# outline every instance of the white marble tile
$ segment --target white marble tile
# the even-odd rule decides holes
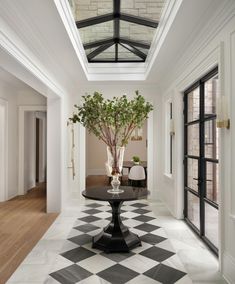
[[[79,266],[83,267],[85,269],[92,272],[93,273],[97,273],[112,266],[116,264],[117,263],[103,256],[99,254],[79,262]]]
[[[130,228],[133,228],[134,227],[142,224],[143,223],[137,220],[131,219],[126,219],[128,220],[124,220],[123,223],[124,225]]]
[[[137,247],[132,250],[134,253],[139,253],[153,246],[149,244],[142,241],[141,243],[142,245]]]
[[[44,249],[40,249],[34,248],[27,256],[22,263],[23,264],[28,265],[26,264],[39,265],[49,265],[53,264],[54,260],[58,253],[56,252],[52,252]]]
[[[93,275],[79,282],[79,284],[111,284],[111,283],[101,278],[96,275]]]
[[[175,250],[173,246],[172,245],[170,240],[166,239],[166,240],[159,243],[155,245],[157,247],[168,250],[168,251],[175,252]]]
[[[141,215],[133,212],[125,212],[121,214],[122,217],[129,218],[133,218],[138,216]]]
[[[127,284],[161,284],[161,283],[150,278],[144,275],[140,275],[136,277],[126,283]]]
[[[185,275],[184,277],[174,283],[177,284],[192,284],[193,283],[191,279],[190,279],[188,275]]]
[[[181,261],[177,255],[174,255],[164,261],[162,263],[166,265],[182,271],[186,273],[187,273],[187,272],[184,266]]]
[[[151,260],[151,259],[138,254],[136,254],[120,262],[120,264],[128,268],[138,272],[140,273],[144,273],[146,271],[150,269],[158,264],[158,262]]]
[[[104,219],[109,217],[112,215],[108,212],[101,212],[96,214],[93,216],[97,216],[96,217]]]
[[[62,253],[73,249],[79,247],[78,245],[70,241],[66,240],[65,240],[62,247],[60,251],[60,255]]]
[[[84,233],[76,229],[71,228],[71,229],[68,235],[67,234],[67,239],[70,238],[84,234]]]
[[[73,262],[65,258],[60,255],[57,255],[54,260],[54,262],[50,269],[50,273],[54,272],[69,266],[74,264]]]
[[[54,224],[47,230],[48,231],[44,234],[43,239],[54,240],[64,239],[65,240],[70,232],[71,228],[71,227],[66,224]]]
[[[52,266],[43,264],[44,265],[38,264],[21,264],[15,272],[10,278],[8,282],[8,283],[13,282],[29,283],[38,282],[43,282],[47,277],[51,269],[51,267]]]

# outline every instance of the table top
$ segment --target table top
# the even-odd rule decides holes
[[[111,186],[106,186],[102,187],[99,187],[89,188],[83,191],[82,194],[85,197],[89,199],[97,200],[102,201],[128,201],[142,199],[146,198],[148,194],[148,192],[147,188],[136,187],[126,186],[119,186],[121,187],[119,188],[124,190],[124,192],[119,194],[112,194],[107,192],[108,189],[111,189]]]
[[[135,165],[134,162],[130,161],[123,161],[123,168],[130,168]],[[144,166],[142,167],[147,168],[147,161],[141,161],[139,165]]]

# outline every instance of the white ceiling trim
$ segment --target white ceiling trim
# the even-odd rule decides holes
[[[33,56],[27,48],[23,46],[19,39],[18,41],[17,39],[17,45],[16,42],[17,36],[13,33],[11,29],[0,19],[0,24],[1,28],[0,33],[0,48],[10,55],[12,57],[18,62],[39,80],[44,84],[54,93],[60,96],[63,96],[65,92],[63,90],[60,86],[56,85],[54,81],[52,81],[50,77],[47,73],[46,70],[42,70],[42,68],[40,68],[40,64],[37,59]],[[14,37],[14,42],[10,39]]]

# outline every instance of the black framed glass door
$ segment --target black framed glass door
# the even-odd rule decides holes
[[[218,68],[216,68],[185,91],[184,96],[184,216],[186,221],[210,247],[216,253],[218,253],[218,194],[219,190],[218,175],[218,166],[219,162],[218,153],[218,131],[216,127],[216,98],[218,90]]]

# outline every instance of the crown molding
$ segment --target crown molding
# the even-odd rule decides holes
[[[30,51],[14,33],[3,20],[0,19],[0,24],[1,28],[0,33],[0,48],[17,61],[22,66],[28,71],[37,79],[42,83],[53,93],[61,97],[65,94],[64,90],[51,78],[47,72],[47,70],[42,67],[40,63],[37,59]],[[43,94],[46,95],[48,94]]]

